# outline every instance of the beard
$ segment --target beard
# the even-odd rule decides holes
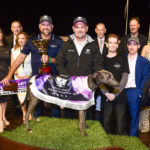
[[[50,35],[52,33],[48,30],[43,30],[41,33],[46,36]]]

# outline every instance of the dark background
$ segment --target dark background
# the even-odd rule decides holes
[[[20,20],[23,26],[24,30],[30,34],[35,33],[35,34],[39,32],[38,28],[39,18],[42,15],[46,14],[51,16],[53,20],[54,24],[54,28],[53,32],[57,35],[65,35],[72,34],[72,23],[74,18],[78,16],[82,16],[86,17],[88,22],[89,28],[89,33],[93,38],[95,35],[95,31],[94,33],[95,26],[98,22],[102,22],[106,25],[107,33],[116,33],[120,36],[123,36],[125,32],[125,24],[124,11],[126,0],[69,0],[71,1],[65,0],[40,0],[36,1],[32,0],[28,1],[23,0],[17,1],[6,1],[2,0],[6,3],[0,6],[0,25],[4,30],[6,35],[10,33],[10,25],[13,20]],[[149,27],[150,21],[150,0],[129,0],[129,18],[135,16],[139,16],[141,25],[140,32],[148,36]]]

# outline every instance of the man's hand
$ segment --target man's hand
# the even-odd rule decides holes
[[[1,82],[3,85],[4,86],[10,86],[9,80],[10,82],[11,78],[11,77],[7,75]]]
[[[113,101],[115,99],[115,95],[111,93],[106,93],[105,95],[109,101]]]
[[[42,62],[44,63],[48,63],[49,61],[49,56],[47,55],[42,55]]]

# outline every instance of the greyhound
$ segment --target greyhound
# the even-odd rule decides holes
[[[101,70],[96,72],[92,75],[87,76],[87,83],[90,90],[94,93],[94,91],[98,88],[101,83],[106,84],[113,87],[116,87],[120,84],[114,79],[113,74],[105,70]],[[29,98],[29,103],[25,119],[26,127],[26,128],[28,132],[32,132],[32,130],[29,126],[29,121],[28,123],[29,115],[30,114],[32,114],[34,109],[38,103],[40,98],[42,97],[38,97],[38,95],[34,94],[33,95],[33,91],[35,91],[35,86],[34,89],[31,88],[32,84],[29,80],[29,83],[27,89],[27,95]],[[84,132],[84,128],[88,128],[88,126],[86,124],[86,111],[88,108],[88,107],[86,108],[78,109],[79,111],[79,120],[78,127],[83,137],[88,135]],[[38,121],[40,121],[34,117],[34,115],[32,115],[33,120]],[[27,99],[28,98],[26,98],[23,104],[21,105],[24,105]],[[94,105],[94,102],[90,104],[93,105]],[[67,107],[67,106],[68,105],[64,106]],[[72,109],[74,109],[73,107]],[[90,105],[89,106],[90,108]]]

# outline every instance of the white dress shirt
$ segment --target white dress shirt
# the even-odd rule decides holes
[[[135,71],[137,56],[139,54],[136,54],[133,58],[129,58],[129,54],[128,56],[128,60],[130,73],[128,76],[128,80],[125,88],[136,88],[135,75]]]
[[[101,39],[98,37],[97,36],[99,47],[100,52],[102,55],[104,46],[105,41],[105,37],[101,38]]]

